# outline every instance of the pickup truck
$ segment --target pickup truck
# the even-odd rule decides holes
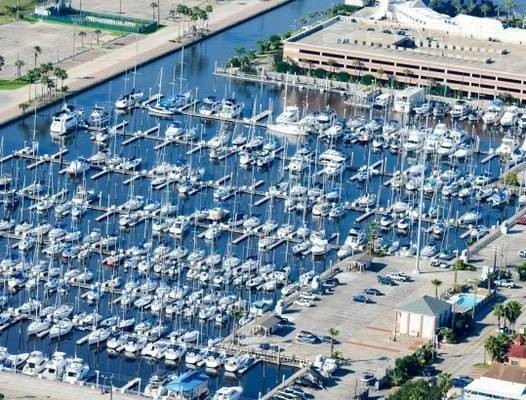
[[[509,288],[513,288],[515,287],[515,283],[512,280],[508,279],[499,279],[501,280],[497,280],[494,282],[496,286],[501,287]]]
[[[395,272],[387,275],[387,277],[393,280],[399,281],[401,282],[405,282],[409,280],[409,277],[402,272]]]

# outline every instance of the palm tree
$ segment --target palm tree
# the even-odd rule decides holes
[[[21,109],[24,114],[26,111],[30,106],[31,105],[27,102],[23,102],[18,105],[20,109]]]
[[[514,327],[515,323],[522,313],[522,306],[518,301],[512,300],[507,303],[504,307],[504,309],[505,315],[509,322],[512,327]]]
[[[36,69],[37,65],[37,60],[39,53],[40,55],[42,51],[40,46],[34,46],[33,48],[34,62],[34,66]]]
[[[497,318],[498,322],[498,326],[500,329],[501,325],[501,319],[506,318],[505,308],[503,304],[501,303],[499,303],[495,305],[493,309],[493,315]]]
[[[385,71],[384,69],[380,67],[377,71],[377,74],[378,80],[382,81],[383,79],[384,74],[385,76]]]
[[[231,314],[234,320],[234,324],[232,333],[233,337],[233,340],[234,344],[236,342],[237,330],[238,322],[242,315],[242,310],[238,307],[236,307],[232,309]]]
[[[78,35],[81,39],[81,47],[84,48],[84,37],[86,37],[87,33],[84,31],[80,31],[78,34]]]
[[[21,75],[21,70],[25,63],[23,60],[17,59],[14,64],[17,69],[17,79],[20,79]]]
[[[156,10],[158,7],[158,6],[157,2],[153,1],[150,4],[151,9],[152,7],[152,19],[155,20],[156,20]]]
[[[431,283],[435,288],[435,298],[438,298],[438,290],[439,286],[441,286],[443,282],[440,280],[436,278],[432,280]]]
[[[334,353],[334,345],[335,339],[339,334],[340,332],[335,328],[329,328],[328,332],[331,339],[331,343],[330,352],[331,357],[333,357]]]
[[[99,29],[98,29],[94,31],[94,33],[96,36],[96,42],[98,46],[100,42],[100,36],[102,33],[103,32]]]

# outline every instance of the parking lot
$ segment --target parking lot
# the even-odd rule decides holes
[[[363,272],[343,272],[337,275],[340,283],[331,294],[324,295],[309,308],[294,305],[288,309],[283,316],[292,322],[290,326],[283,327],[271,337],[251,336],[246,337],[243,342],[249,346],[257,346],[261,343],[277,344],[287,354],[312,360],[319,354],[329,356],[331,344],[323,342],[315,344],[302,343],[295,338],[300,330],[308,331],[319,337],[329,335],[328,328],[336,328],[339,332],[335,349],[351,362],[348,368],[352,373],[342,374],[338,378],[339,384],[330,391],[331,398],[338,398],[338,392],[343,396],[355,387],[356,383],[363,386],[360,382],[361,373],[371,371],[379,378],[396,358],[412,353],[424,343],[421,339],[401,337],[393,341],[394,321],[394,309],[401,304],[427,294],[434,296],[435,290],[430,281],[437,278],[444,282],[439,292],[453,285],[454,275],[452,271],[431,267],[427,261],[422,262],[420,275],[414,274],[415,262],[414,258],[396,257],[376,258],[370,270]],[[409,282],[399,282],[394,286],[383,285],[377,282],[377,275],[384,276],[401,270],[411,278]],[[352,301],[353,296],[363,294],[365,288],[376,288],[382,292],[381,296],[366,295],[374,302],[369,304]],[[458,271],[457,282],[474,279],[481,272]],[[323,393],[317,393],[315,398],[323,398]]]

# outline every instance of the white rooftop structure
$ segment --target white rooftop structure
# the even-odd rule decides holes
[[[464,390],[463,400],[492,400],[496,399],[507,400],[526,400],[526,385],[522,383],[512,382],[483,376],[475,380],[465,387]]]
[[[451,35],[464,37],[468,38],[499,41],[505,43],[526,44],[526,30],[517,28],[504,28],[502,24],[499,20],[492,18],[483,18],[470,16],[461,14],[453,18],[447,15],[439,13],[429,8],[420,0],[399,1],[397,0],[380,0],[379,5],[374,12],[366,12],[362,13],[363,17],[378,19],[386,18],[394,20],[413,29],[417,28],[427,30],[441,31]],[[358,17],[362,12],[358,12]]]

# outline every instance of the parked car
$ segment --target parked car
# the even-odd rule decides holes
[[[377,279],[380,284],[390,286],[396,286],[396,284],[390,277],[386,276],[385,277],[381,276],[377,276]]]
[[[515,283],[510,279],[499,279],[501,280],[497,280],[494,282],[496,286],[501,287],[509,288],[513,288],[515,287]]]
[[[517,224],[522,225],[526,225],[526,216],[524,216],[519,218],[518,218],[516,222]]]
[[[518,252],[518,256],[522,258],[526,258],[526,249],[523,249]]]
[[[367,296],[361,295],[355,295],[357,296],[353,296],[352,299],[355,302],[368,303],[372,303],[373,301],[369,298]]]
[[[409,278],[405,273],[401,272],[394,272],[389,274],[388,273],[387,277],[397,281],[405,282],[409,280]]]
[[[364,292],[366,295],[379,296],[383,295],[383,293],[377,289],[375,288],[368,288],[364,290]]]
[[[298,332],[296,336],[296,340],[300,341],[300,342],[312,344],[317,343],[319,342],[319,338],[311,332],[302,330]]]

